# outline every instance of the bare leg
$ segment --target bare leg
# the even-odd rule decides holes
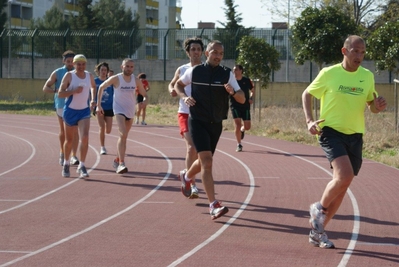
[[[133,121],[133,119],[127,120],[126,120],[124,116],[118,114],[117,116],[116,114],[116,120],[118,125],[119,131],[119,137],[117,143],[117,147],[119,162],[124,162],[125,155],[126,151],[126,143],[129,131],[130,131]]]
[[[97,114],[97,119],[99,127],[99,133],[100,143],[101,147],[105,146],[105,119],[104,115],[100,114]]]
[[[241,118],[236,118],[234,119],[235,129],[235,134],[238,145],[239,144],[241,143],[241,126],[242,126],[241,122]]]
[[[192,165],[197,158],[198,158],[197,153],[195,148],[191,137],[188,131],[187,133],[184,133],[184,137],[186,142],[186,148],[187,148],[186,152],[186,156],[185,161],[186,169],[189,170]],[[192,176],[187,176],[191,178],[192,178],[192,184],[196,185],[195,184],[195,174]],[[197,167],[197,173],[200,172],[200,164],[198,169]]]
[[[89,139],[90,119],[91,118],[88,118],[81,120],[78,122],[78,126],[81,144],[80,147],[80,160],[81,162],[85,162],[86,156],[87,156]]]
[[[320,202],[322,206],[327,209],[326,219],[323,225],[327,225],[327,224],[335,214],[341,204],[346,192],[350,185],[354,177],[352,166],[348,156],[342,156],[337,158],[332,161],[333,173],[333,178],[327,185],[325,189]]]
[[[211,203],[215,201],[215,199],[214,182],[212,172],[213,157],[211,151],[203,151],[198,153],[199,161],[201,165],[201,176],[202,182],[208,198],[210,204]]]

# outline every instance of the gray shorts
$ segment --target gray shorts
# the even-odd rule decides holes
[[[353,170],[355,176],[357,175],[361,167],[362,163],[363,134],[359,133],[351,134],[350,135],[339,132],[330,127],[326,126],[322,128],[321,136],[320,134],[319,139],[319,143],[326,155],[330,163],[335,159],[341,156],[347,155],[349,157]]]

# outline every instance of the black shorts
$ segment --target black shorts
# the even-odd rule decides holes
[[[239,108],[231,107],[231,109],[232,115],[234,119],[239,118],[240,118],[245,121],[246,120],[251,120],[251,118],[250,109],[246,108]]]
[[[222,122],[216,123],[209,123],[197,120],[193,120],[190,115],[188,122],[190,135],[191,135],[194,145],[198,153],[199,152],[206,151],[210,151],[214,154],[219,139],[222,132]]]
[[[330,163],[335,159],[341,156],[347,155],[350,159],[354,174],[356,176],[361,168],[362,162],[363,134],[359,133],[351,134],[350,135],[339,132],[330,127],[326,126],[322,128],[322,132],[319,138],[319,142],[328,159]]]
[[[104,114],[104,117],[114,117],[114,113],[112,109],[110,110],[103,110]]]
[[[143,95],[139,94],[138,94],[136,98],[136,102],[138,103],[142,103],[144,99]]]

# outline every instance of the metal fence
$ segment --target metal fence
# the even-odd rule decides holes
[[[122,59],[128,57],[134,58],[141,71],[146,72],[148,77],[153,80],[167,80],[172,78],[177,66],[187,62],[187,57],[182,46],[185,39],[189,37],[201,37],[205,45],[211,40],[216,39],[223,40],[225,48],[224,64],[230,67],[234,66],[234,60],[237,56],[236,48],[241,37],[247,33],[238,30],[234,32],[223,29],[159,29],[107,30],[103,29],[89,30],[40,30],[4,29],[0,36],[0,78],[47,78],[52,71],[61,65],[61,54],[66,50],[72,50],[77,53],[83,54],[89,59],[90,68],[102,61],[107,61],[115,68],[120,65]],[[273,80],[283,82],[307,82],[313,79],[318,73],[317,67],[310,62],[301,66],[295,65],[291,52],[290,31],[286,29],[255,29],[249,34],[255,37],[263,39],[279,51],[282,65],[281,69],[273,75]],[[380,82],[390,82],[390,77],[383,73]]]

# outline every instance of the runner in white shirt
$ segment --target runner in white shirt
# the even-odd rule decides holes
[[[138,78],[133,75],[134,67],[133,59],[127,58],[123,60],[121,67],[122,73],[117,74],[110,77],[103,83],[102,83],[98,89],[98,99],[101,99],[105,88],[113,85],[114,89],[113,108],[119,131],[119,138],[117,144],[117,158],[113,161],[113,166],[116,170],[116,173],[121,174],[126,173],[128,170],[125,165],[126,141],[133,122],[133,119],[135,114],[136,98],[135,91],[137,87],[139,93],[146,98],[147,96],[146,91],[143,87],[142,83]],[[97,113],[103,112],[100,101],[97,105]]]
[[[58,95],[66,98],[63,115],[65,131],[64,154],[65,152],[64,164],[62,172],[62,176],[66,177],[70,176],[69,166],[70,162],[70,156],[73,139],[79,129],[80,145],[80,162],[77,171],[80,175],[80,177],[89,177],[88,173],[84,164],[88,149],[89,132],[91,111],[95,103],[94,99],[91,100],[92,105],[89,104],[90,99],[90,91],[93,98],[96,87],[93,75],[85,70],[87,61],[85,55],[79,54],[73,58],[74,70],[66,73],[62,80]]]
[[[204,46],[202,40],[199,38],[187,38],[184,43],[184,48],[186,53],[190,60],[190,62],[181,66],[177,69],[173,78],[168,87],[170,93],[173,98],[177,96],[174,86],[177,80],[184,74],[186,70],[196,65],[201,64],[201,58],[203,51]],[[186,152],[185,162],[186,170],[188,170],[192,164],[197,158],[197,152],[194,146],[192,139],[190,135],[188,126],[189,106],[185,104],[181,97],[179,101],[178,117],[178,121],[180,129],[181,136],[185,139],[187,151]],[[182,192],[185,196],[191,199],[198,198],[198,190],[195,183],[195,177],[191,184],[191,192]],[[184,88],[187,95],[190,96],[191,94],[191,83]]]

